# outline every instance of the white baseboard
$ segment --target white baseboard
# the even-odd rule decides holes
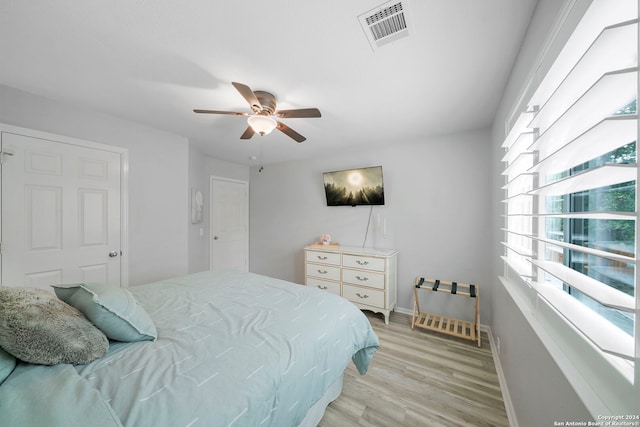
[[[413,313],[413,311],[412,310],[399,307],[396,307],[394,310],[394,312],[402,313],[403,314],[412,315]]]
[[[519,427],[512,401],[509,394],[505,376],[502,369],[498,351],[490,326],[486,325],[480,324],[480,330],[487,333],[489,340],[490,347],[495,365],[497,375],[501,390],[507,416],[511,427]],[[402,314],[413,315],[413,310],[397,307],[396,307],[394,311]]]
[[[503,370],[502,369],[498,350],[490,327],[485,325],[481,325],[481,330],[485,330],[487,332],[494,361],[497,375],[501,390],[506,411],[510,426],[513,427],[519,427],[515,411],[512,400],[511,400]]]

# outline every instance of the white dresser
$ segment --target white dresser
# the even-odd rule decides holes
[[[390,312],[397,306],[397,251],[384,249],[363,248],[344,246],[326,246],[313,245],[305,247],[305,284],[342,296],[352,302],[360,308],[384,314],[386,324],[388,324]]]

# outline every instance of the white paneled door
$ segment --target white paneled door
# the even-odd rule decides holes
[[[96,148],[6,132],[2,132],[2,236],[1,257],[2,285],[35,287],[51,290],[50,284],[63,283],[95,282],[121,286],[121,157],[119,153]]]
[[[211,233],[210,248],[210,268],[232,268],[248,272],[248,182],[238,181],[212,177],[210,181],[211,201],[210,229]]]

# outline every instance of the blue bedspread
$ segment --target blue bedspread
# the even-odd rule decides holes
[[[378,346],[378,340],[366,317],[348,301],[332,294],[311,288],[253,274],[234,271],[202,272],[200,274],[129,288],[155,322],[158,333],[157,342],[112,343],[106,356],[88,365],[76,366],[78,389],[94,389],[107,406],[104,418],[115,412],[124,426],[296,426],[302,421],[308,409],[341,374],[352,358],[361,374],[366,373],[370,361]],[[17,383],[13,376],[23,371],[16,370],[0,388],[0,401],[6,385],[16,387]],[[67,403],[74,396],[57,396]]]

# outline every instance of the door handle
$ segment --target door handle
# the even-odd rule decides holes
[[[109,257],[114,257],[118,256],[118,252],[116,251],[112,251],[108,253]]]

